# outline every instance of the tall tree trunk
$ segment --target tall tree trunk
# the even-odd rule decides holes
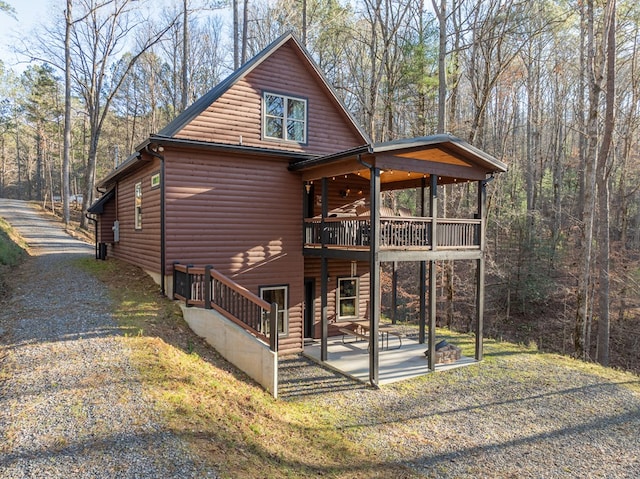
[[[599,201],[599,247],[598,262],[599,266],[598,311],[597,362],[608,367],[609,361],[610,312],[609,297],[610,286],[609,271],[610,250],[609,187],[609,157],[615,120],[614,110],[615,106],[615,65],[616,47],[615,28],[616,0],[611,0],[607,3],[606,16],[606,43],[606,66],[607,70],[606,89],[606,105],[603,137],[597,164],[597,174]]]
[[[439,29],[439,43],[438,66],[438,118],[437,133],[441,134],[446,132],[446,98],[447,90],[446,67],[446,57],[447,35],[446,27],[447,7],[447,0],[440,0],[440,6],[438,6],[436,0],[432,0],[434,10],[438,19]]]
[[[35,180],[36,200],[42,201],[43,197],[43,173],[44,169],[43,164],[43,140],[42,135],[39,130],[36,134],[36,167]],[[38,129],[40,130],[41,126],[39,124]]]
[[[449,116],[448,121],[445,121],[445,127],[449,126],[454,132],[457,128],[458,123],[457,118],[457,112],[459,88],[459,73],[460,65],[459,65],[461,37],[462,37],[461,28],[461,10],[457,4],[457,0],[453,0],[451,9],[453,22],[454,38],[453,36],[450,60],[450,74],[448,79],[449,83]]]
[[[181,88],[182,92],[181,101],[181,108],[183,111],[187,108],[188,100],[188,93],[189,89],[188,74],[189,50],[188,25],[188,0],[183,0],[183,36],[182,40],[183,44],[182,59],[182,68],[181,73],[182,77]]]
[[[233,10],[233,44],[234,66],[234,70],[238,69],[240,65],[240,60],[239,37],[239,29],[238,0],[233,0],[232,4]]]
[[[17,176],[17,198],[22,200],[22,177],[21,179],[22,174],[20,152],[20,134],[19,136],[20,128],[20,123],[18,120],[18,108],[16,107],[14,112],[15,120],[15,134],[16,154]]]
[[[243,64],[247,61],[248,39],[248,21],[249,11],[248,4],[249,0],[244,0],[243,5],[242,33],[242,43],[241,60],[241,64]]]
[[[580,165],[578,169],[578,197],[576,203],[576,218],[584,218],[584,213],[585,197],[587,145],[587,138],[586,131],[587,127],[585,115],[586,109],[584,94],[586,90],[587,79],[586,77],[587,69],[586,65],[587,61],[586,38],[587,36],[586,15],[584,2],[580,2],[580,44],[579,48],[580,56],[580,70],[578,82],[578,107],[579,155]],[[582,249],[582,237],[578,237],[577,247]]]
[[[594,33],[594,0],[587,0],[587,57],[586,61],[587,77],[589,84],[589,109],[587,121],[587,128],[588,144],[585,161],[584,213],[582,220],[582,263],[577,292],[575,334],[574,340],[576,355],[585,359],[589,359],[589,349],[590,345],[588,340],[589,324],[589,312],[592,260],[592,249],[596,200],[596,166],[598,151],[598,120],[599,100],[602,84],[602,70],[598,63],[596,52]]]
[[[71,65],[70,42],[70,35],[72,23],[72,0],[67,0],[66,4],[65,19],[65,37],[64,41],[65,59],[65,76],[64,123],[63,148],[62,179],[63,220],[66,226],[70,223],[70,208],[69,204],[70,194],[70,161],[71,139]]]
[[[302,0],[302,43],[305,48],[307,47],[307,0]]]

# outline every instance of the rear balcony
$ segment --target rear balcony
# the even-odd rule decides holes
[[[397,217],[381,216],[380,221],[379,251],[422,251],[443,250],[480,250],[481,219],[450,219],[423,217]],[[371,221],[370,217],[349,216],[345,217],[309,218],[304,220],[304,247],[308,249],[320,248],[324,247],[357,251],[368,251],[371,246]]]

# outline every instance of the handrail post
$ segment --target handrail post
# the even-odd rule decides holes
[[[211,288],[212,280],[211,275],[212,265],[206,265],[204,269],[204,303],[205,301],[204,308],[207,309],[212,309],[211,302]]]
[[[186,283],[187,289],[185,297],[185,303],[186,307],[190,307],[189,302],[192,298],[191,297],[191,290],[192,286],[191,275],[189,271],[189,269],[194,266],[192,264],[188,264],[186,267]]]
[[[270,319],[270,349],[274,352],[278,351],[278,324],[277,318],[278,320],[277,312],[278,304],[274,302],[271,304]]]
[[[177,265],[181,264],[180,263],[176,261],[174,262],[173,263],[173,276],[172,295],[172,299],[175,300],[175,296],[177,285],[176,265]]]

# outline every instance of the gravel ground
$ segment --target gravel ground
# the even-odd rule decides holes
[[[284,401],[302,401],[317,408],[339,408],[340,432],[369,451],[372,463],[408,465],[418,476],[433,478],[559,478],[640,478],[640,381],[637,376],[612,373],[608,379],[577,362],[572,366],[548,356],[503,353],[493,356],[486,347],[487,359],[481,364],[398,383],[375,390],[320,367],[302,357],[288,358],[281,363],[279,392]],[[137,372],[132,368],[127,347],[116,329],[106,292],[89,276],[72,266],[75,258],[93,254],[93,249],[61,234],[60,229],[24,208],[24,203],[0,200],[0,214],[20,229],[36,253],[12,278],[13,294],[0,311],[0,478],[161,478],[218,477],[200,465],[177,438],[162,428],[160,418],[144,399]]]
[[[160,418],[143,396],[137,371],[131,365],[129,351],[109,313],[111,309],[107,293],[96,280],[73,265],[74,259],[93,255],[93,248],[69,237],[60,228],[21,202],[1,199],[0,215],[16,227],[31,247],[31,257],[11,276],[12,292],[0,313],[0,478],[190,478],[217,477],[215,471],[207,470],[191,456],[182,442],[161,426]]]
[[[620,374],[618,379],[606,379],[577,362],[575,367],[558,364],[554,356],[521,355],[490,357],[481,364],[391,385],[376,390],[342,378],[304,358],[293,358],[283,363],[281,395],[286,401],[308,400],[318,408],[338,406],[345,414],[339,427],[348,438],[363,445],[374,459],[382,463],[395,463],[408,466],[422,477],[471,479],[476,478],[640,478],[640,381],[636,375]]]

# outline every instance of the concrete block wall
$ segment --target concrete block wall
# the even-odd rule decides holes
[[[277,397],[278,373],[278,362],[277,353],[271,351],[269,347],[239,326],[228,320],[214,310],[209,310],[193,307],[187,308],[184,304],[180,304],[185,321],[196,334],[202,337],[212,346],[227,360],[233,364],[257,382],[275,397]]]

